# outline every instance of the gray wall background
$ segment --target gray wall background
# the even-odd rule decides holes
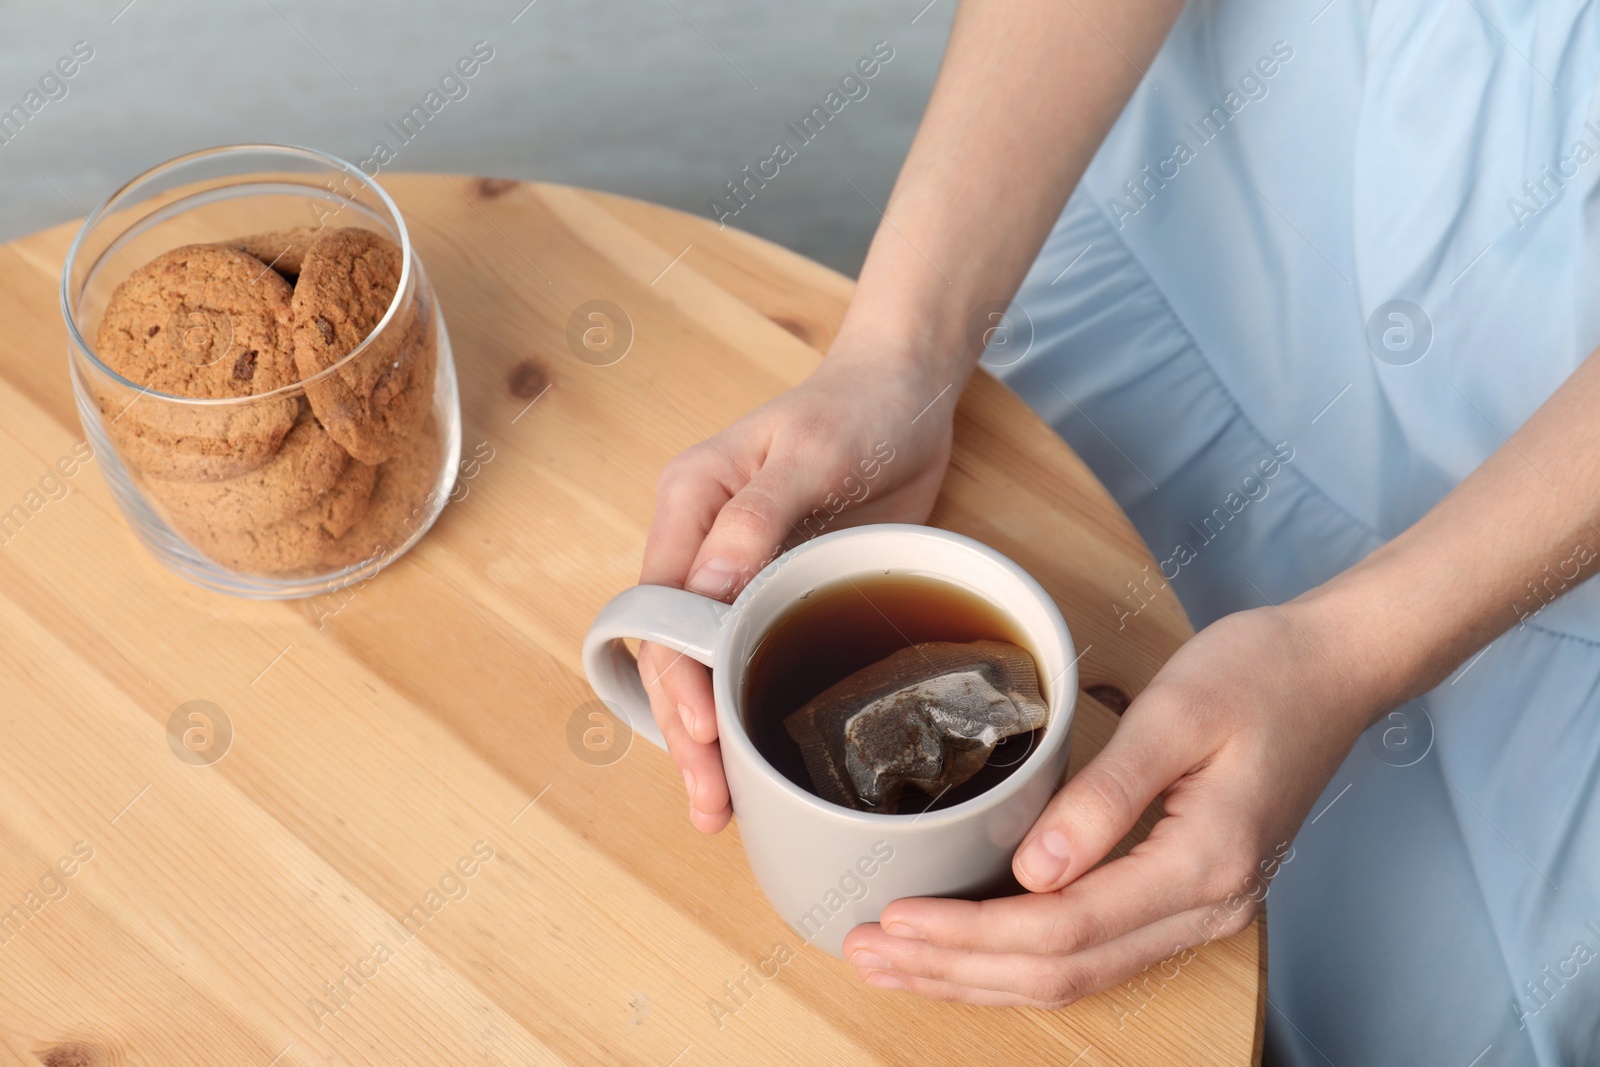
[[[0,110],[18,104],[77,40],[89,41],[95,56],[0,149],[0,242],[86,213],[124,181],[151,165],[195,148],[244,141],[298,142],[360,162],[379,138],[400,144],[384,125],[399,120],[478,39],[489,42],[495,57],[401,151],[390,169],[437,171],[556,181],[623,193],[710,216],[707,202],[746,166],[770,155],[785,123],[807,113],[878,40],[890,42],[895,59],[731,222],[850,273],[857,271],[879,214],[863,195],[882,206],[927,100],[956,0],[817,0],[801,5],[752,0],[481,0],[465,3],[395,0],[357,6],[298,0],[127,0],[39,5],[0,0]]]

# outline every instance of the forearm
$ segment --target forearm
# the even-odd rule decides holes
[[[1182,0],[1072,0],[966,0],[960,7],[933,95],[872,243],[840,336],[868,341],[874,351],[916,359],[937,374],[962,382],[981,353],[967,342],[968,322],[980,304],[1011,299],[1073,188],[1143,75],[1182,7]]]
[[[1555,597],[1589,578],[1600,564],[1600,436],[1593,412],[1600,409],[1600,354],[1591,355],[1510,439],[1413,526],[1347,572],[1295,601],[1336,620],[1346,634],[1334,655],[1346,660],[1345,671],[1360,671],[1376,686],[1375,713],[1434,687],[1475,651]]]

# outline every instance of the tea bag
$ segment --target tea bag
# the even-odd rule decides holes
[[[928,642],[906,647],[834,684],[783,720],[789,734],[799,745],[817,793],[831,802],[855,809],[884,813],[896,812],[905,785],[912,785],[935,797],[961,784],[982,769],[1000,739],[1043,727],[1049,715],[1031,654],[1014,644],[982,639],[970,643]]]

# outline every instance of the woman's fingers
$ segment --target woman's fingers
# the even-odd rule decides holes
[[[971,949],[989,952],[1057,955],[1078,953],[1220,899],[1204,857],[1197,855],[1191,836],[1168,833],[1135,852],[1092,870],[1058,891],[977,901],[931,898],[907,898],[889,903],[879,920],[886,934],[956,949]]]
[[[658,480],[656,510],[645,549],[640,582],[680,587],[721,600],[731,600],[758,570],[776,555],[792,530],[806,492],[800,487],[805,474],[795,462],[769,461],[765,435],[748,430],[740,439],[722,435],[687,451],[668,463]],[[639,650],[639,670],[651,702],[652,713],[683,776],[694,826],[713,833],[727,825],[731,812],[717,738],[716,715],[709,674],[704,666],[670,649],[646,641]]]
[[[1125,714],[1109,743],[1057,793],[1014,854],[1013,870],[1020,883],[1031,892],[1055,891],[1089,871],[1131,830],[1147,806],[1180,777],[1202,762],[1209,753],[1192,751],[1172,734],[1170,716],[1148,713],[1135,702]]]
[[[697,661],[668,647],[642,642],[638,658],[640,675],[651,698],[652,713],[665,738],[669,722],[680,722],[687,739],[703,744],[709,744],[718,738],[709,669]]]
[[[691,818],[696,826],[714,832],[728,821],[717,814],[726,806],[726,787],[719,761],[709,760],[702,749],[716,740],[716,723],[708,672],[701,664],[670,648],[647,642],[640,645],[638,660],[641,679],[649,696],[653,715],[680,770],[685,772],[685,788],[693,782]],[[702,448],[685,453],[667,466],[658,480],[656,510],[646,543],[640,583],[683,587],[695,555],[718,512],[734,491],[722,475],[727,465],[714,451]]]
[[[821,506],[825,492],[813,484],[821,481],[821,470],[802,470],[797,464],[809,458],[832,469],[827,457],[796,457],[783,461],[768,461],[720,508],[694,559],[685,588],[715,599],[731,600],[757,572],[780,553],[786,540],[801,533],[800,519],[812,509]]]
[[[665,697],[660,704],[669,710],[656,716],[671,755],[683,776],[686,793],[689,799],[691,822],[703,832],[714,833],[725,827],[731,815],[728,790],[720,756],[720,748],[714,738],[706,742],[697,740],[691,735],[672,697]],[[703,665],[684,657],[660,677],[674,676],[675,693],[685,698],[678,703],[710,705],[710,674]],[[658,646],[657,654],[675,654]]]
[[[642,642],[639,654],[639,671],[651,697],[652,711],[665,736],[665,723],[672,719],[680,720],[688,737],[704,745],[717,739],[717,728],[709,671],[703,664],[668,647]]]
[[[743,478],[729,462],[707,444],[685,452],[667,464],[658,478],[655,511],[645,547],[640,583],[683,587],[689,575],[692,564],[719,511],[744,484]]]
[[[640,647],[639,670],[651,702],[652,712],[673,759],[684,777],[684,787],[689,798],[691,823],[708,834],[720,831],[729,821],[731,811],[716,733],[709,672],[705,666],[665,646],[646,644]]]
[[[1017,994],[969,987],[947,982],[880,971],[864,971],[858,968],[858,976],[868,985],[878,989],[910,992],[927,999],[968,1003],[981,1006],[1006,1007],[1042,1007],[1040,1003]]]
[[[941,999],[1056,1006],[1130,978],[1142,991],[1176,980],[1199,943],[1235,934],[1249,926],[1280,867],[1293,857],[1289,842],[1310,801],[1355,734],[1334,729],[1339,699],[1318,661],[1300,651],[1297,628],[1275,607],[1242,613],[1214,623],[1181,649],[1126,712],[1110,742],[1051,800],[1014,855],[1014,869],[1030,894],[987,902],[911,899],[888,903],[879,923],[857,927],[846,937],[845,950],[865,979]],[[1158,795],[1167,813],[1130,853],[1097,866]]]
[[[889,936],[876,923],[858,927],[846,938],[845,953],[861,978],[880,988],[893,988],[892,982],[919,995],[984,1004],[1016,1003],[1053,1009],[1112,986],[1147,968],[1158,968],[1163,982],[1174,980],[1194,956],[1192,946],[1208,940],[1201,927],[1202,908],[1159,921],[1080,953],[1060,955],[974,951]]]

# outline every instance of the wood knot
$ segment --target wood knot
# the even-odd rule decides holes
[[[35,1053],[43,1067],[105,1067],[115,1061],[109,1053],[90,1045],[79,1042],[69,1042],[46,1048]]]
[[[473,185],[479,197],[486,200],[495,199],[510,192],[522,184],[517,180],[501,178],[486,177],[478,179]]]
[[[1121,689],[1111,685],[1102,684],[1087,687],[1084,692],[1120,717],[1132,701],[1129,696]]]
[[[809,345],[813,344],[812,332],[804,323],[791,318],[780,316],[769,316],[770,320],[784,329],[803,342]]]
[[[545,370],[535,361],[530,359],[519,362],[509,373],[508,386],[510,393],[517,398],[530,400],[538,396],[549,384],[549,377]]]

